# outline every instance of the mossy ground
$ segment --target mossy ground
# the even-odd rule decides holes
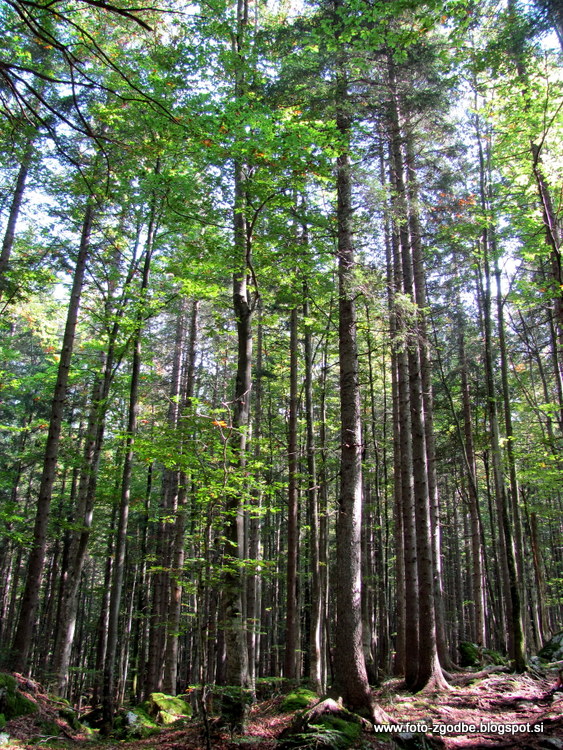
[[[563,659],[563,631],[562,631],[555,634],[542,648],[537,655],[543,660],[549,662],[555,661]]]
[[[12,719],[36,712],[37,708],[36,704],[23,695],[18,688],[18,684],[16,680],[12,675],[5,673],[0,673],[0,714],[4,719],[4,724]]]
[[[155,692],[150,694],[148,700],[143,703],[142,707],[150,717],[154,719],[157,724],[171,724],[181,719],[191,718],[192,714],[192,708],[185,698],[177,696],[173,696],[162,693]]]
[[[143,706],[138,706],[133,710],[122,710],[116,717],[113,726],[112,736],[121,740],[144,739],[153,735],[159,731],[160,727],[156,722],[147,712]]]
[[[286,695],[282,703],[281,707],[283,711],[296,711],[306,708],[320,699],[317,694],[305,688],[299,688]]]
[[[68,702],[46,693],[39,683],[18,674],[0,673],[0,711],[4,716],[4,722],[0,722],[0,730],[4,739],[0,747],[12,748],[42,746],[58,746],[72,738],[80,739],[88,737],[88,731],[79,721],[76,713]]]
[[[498,665],[503,665],[507,664],[507,659],[503,655],[496,651],[491,649],[481,647],[474,643],[468,641],[464,641],[459,644],[460,660],[460,666],[465,667],[473,667],[477,668],[487,664]]]
[[[558,693],[551,701],[544,697],[558,675],[555,670],[548,671],[543,676],[507,674],[505,670],[489,668],[480,673],[468,672],[453,676],[451,690],[423,701],[404,690],[399,679],[390,680],[374,693],[377,703],[397,722],[431,722],[441,725],[459,722],[507,724],[543,722],[543,732],[518,734],[508,739],[492,731],[463,737],[454,732],[430,739],[442,742],[442,750],[457,750],[461,747],[509,747],[513,750],[542,750],[549,745],[555,748],[563,732],[563,695]],[[12,720],[4,731],[10,734],[9,748],[31,750],[39,747],[70,750],[188,750],[205,750],[206,746],[202,716],[168,726],[155,726],[149,737],[125,739],[78,736],[65,721],[62,734],[55,738],[39,725],[42,720],[58,720],[60,705],[50,696],[38,693],[29,696],[38,700],[39,712]],[[282,707],[284,699],[280,694],[254,704],[250,708],[244,734],[232,734],[226,725],[214,724],[211,740],[212,750],[237,750],[246,747],[256,750],[282,750],[280,736],[293,722],[298,712],[286,712]],[[330,720],[312,726],[300,737],[296,738],[291,750],[342,750],[349,747],[357,750],[398,750],[399,744],[391,737],[362,732],[355,741],[349,732],[358,732],[356,727],[345,727]],[[217,704],[211,718],[219,716],[219,708]],[[412,737],[408,749],[413,750]]]

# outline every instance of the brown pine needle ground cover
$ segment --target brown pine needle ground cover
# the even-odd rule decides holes
[[[390,716],[399,723],[409,723],[423,725],[435,725],[438,730],[429,735],[435,740],[442,740],[442,747],[452,750],[469,748],[473,750],[490,748],[543,749],[563,750],[563,692],[555,693],[553,701],[545,696],[555,682],[556,672],[548,678],[504,673],[498,674],[485,674],[462,673],[453,675],[451,691],[436,695],[411,694],[400,690],[400,680],[388,681],[376,694],[377,699]],[[477,731],[463,731],[463,725],[475,725]],[[512,734],[512,729],[515,725],[526,730]],[[535,732],[535,726],[543,730]]]
[[[398,724],[426,725],[445,728],[426,735],[434,747],[449,750],[487,750],[491,748],[522,750],[563,750],[563,692],[556,693],[553,700],[545,698],[556,678],[508,674],[484,674],[454,674],[451,691],[437,695],[427,694],[412,695],[400,689],[400,680],[390,680],[374,693],[379,704]],[[65,724],[57,740],[40,729],[37,721],[49,719],[62,723],[59,716],[55,716],[57,708],[39,686],[27,686],[26,695],[38,704],[38,713],[14,719],[3,729],[11,736],[11,743],[2,747],[34,749],[42,747],[82,750],[194,750],[207,750],[202,723],[196,719],[178,728],[167,728],[147,739],[128,742],[114,740],[86,739],[84,735]],[[227,729],[211,722],[211,750],[276,750],[278,736],[291,724],[294,714],[281,711],[282,696],[253,705],[245,735],[232,737]],[[376,750],[389,750],[397,746],[377,736],[363,733],[361,747]],[[506,726],[541,726],[542,732],[522,731],[515,734],[509,733]],[[464,724],[479,727],[476,732],[444,731],[447,727],[459,727]],[[485,724],[489,730],[480,731]]]

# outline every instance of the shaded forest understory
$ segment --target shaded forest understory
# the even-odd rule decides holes
[[[320,737],[295,743],[294,748],[329,748],[361,747],[365,750],[393,750],[400,748],[416,750],[508,748],[519,750],[559,749],[563,738],[563,692],[552,693],[556,672],[547,670],[530,675],[506,674],[493,667],[474,673],[455,673],[451,690],[439,695],[429,693],[414,696],[405,692],[398,679],[390,680],[374,692],[377,702],[387,713],[390,721],[402,725],[400,738],[394,740],[391,733],[376,734],[365,729],[351,739],[343,735],[337,740]],[[233,750],[244,746],[262,750],[276,750],[284,745],[284,736],[295,721],[298,709],[288,709],[290,696],[278,694],[268,700],[258,702],[251,707],[244,733],[232,732],[212,714],[205,723],[197,709],[197,699],[187,700],[196,707],[194,716],[165,727],[151,729],[147,737],[128,738],[124,732],[118,741],[85,736],[85,728],[64,719],[59,710],[62,703],[54,703],[38,685],[20,678],[20,688],[38,707],[37,713],[13,720],[3,729],[11,738],[10,748],[54,747],[80,750],[112,750],[118,747],[124,750],[202,750],[209,746],[215,750]],[[315,702],[309,692],[309,701]]]

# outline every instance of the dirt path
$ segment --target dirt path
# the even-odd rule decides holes
[[[390,689],[398,689],[396,684],[388,683],[378,693],[378,699],[391,717],[400,723],[433,726],[432,737],[442,739],[444,748],[453,750],[464,748],[518,748],[563,750],[563,693],[556,693],[553,701],[544,697],[554,681],[533,678],[527,675],[493,674],[482,679],[476,679],[476,675],[463,674],[454,676],[452,691],[437,696],[400,693],[391,694]]]

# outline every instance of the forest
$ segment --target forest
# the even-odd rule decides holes
[[[559,0],[155,0],[145,6],[124,0],[1,0],[0,80],[0,682],[11,674],[80,710],[98,711],[101,731],[110,737],[124,706],[136,706],[156,694],[191,696],[209,747],[212,712],[227,715],[232,735],[243,731],[251,704],[295,689],[338,699],[338,709],[376,722],[388,720],[375,692],[388,679],[405,696],[449,693],[462,670],[495,666],[524,681],[542,677],[538,652],[563,629],[563,11]],[[563,668],[563,640],[547,661]],[[303,741],[282,747],[344,747]]]

